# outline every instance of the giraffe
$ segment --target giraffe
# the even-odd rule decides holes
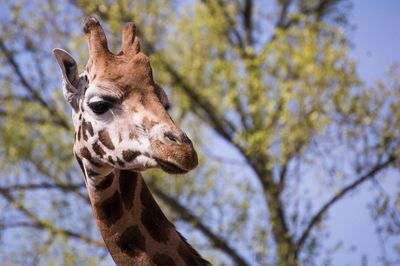
[[[89,59],[85,70],[79,75],[76,61],[66,51],[56,48],[53,53],[62,71],[63,95],[72,108],[72,118],[75,131],[74,154],[83,172],[94,216],[107,248],[116,264],[123,265],[211,265],[191,247],[164,214],[154,199],[140,172],[150,168],[160,168],[167,173],[176,174],[186,173],[196,167],[198,163],[197,155],[189,138],[173,121],[167,111],[169,103],[163,88],[154,82],[149,59],[140,50],[140,45],[134,22],[128,23],[124,26],[122,34],[122,52],[114,54],[108,50],[107,39],[98,19],[91,16],[85,18],[82,29],[88,40]]]

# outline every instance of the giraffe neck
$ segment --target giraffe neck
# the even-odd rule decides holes
[[[107,175],[103,177],[93,176],[82,163],[81,159],[76,157],[85,175],[85,181],[97,225],[112,257],[117,265],[209,265],[186,241],[176,230],[174,225],[167,219],[154,199],[145,182],[140,172],[134,172],[127,170],[114,169]]]

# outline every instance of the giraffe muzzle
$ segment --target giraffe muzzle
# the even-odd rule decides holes
[[[153,150],[157,152],[152,156],[156,161],[159,167],[163,170],[168,173],[175,174],[182,174],[188,172],[193,169],[198,165],[198,159],[197,154],[190,139],[184,133],[176,134],[168,131],[164,133],[163,141],[159,140],[153,141]]]

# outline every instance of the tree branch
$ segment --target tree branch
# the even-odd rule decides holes
[[[292,1],[293,0],[284,0],[281,5],[280,8],[280,14],[278,19],[276,23],[276,27],[281,28],[285,25],[287,17],[289,6],[291,5]]]
[[[315,14],[318,21],[322,20],[327,11],[330,6],[334,5],[337,0],[321,0],[314,5],[310,6],[305,6],[300,8],[299,12],[304,15],[309,16]],[[276,28],[278,28],[281,30],[285,30],[289,29],[293,25],[294,25],[300,21],[297,17],[293,17],[287,20],[288,16],[288,11],[293,1],[291,0],[285,0],[281,7],[280,12],[280,16],[276,24]],[[271,37],[267,43],[268,44],[275,40],[277,36],[275,32]]]
[[[252,46],[253,44],[253,40],[252,36],[253,26],[252,20],[253,16],[253,1],[251,0],[246,0],[245,3],[243,11],[243,22],[245,34],[246,46]]]
[[[318,3],[312,6],[302,8],[301,11],[302,13],[306,15],[315,14],[318,20],[321,20],[323,17],[327,12],[330,6],[334,5],[338,0],[320,0]]]
[[[286,160],[281,166],[281,170],[279,174],[279,189],[281,192],[285,188],[286,182],[286,177],[289,161],[290,160]]]
[[[299,239],[296,244],[295,251],[295,255],[297,259],[297,257],[309,235],[314,226],[319,222],[322,217],[334,204],[366,181],[374,177],[378,172],[392,164],[396,159],[394,156],[390,156],[385,162],[377,164],[376,166],[372,168],[369,172],[364,175],[360,177],[350,184],[346,186],[341,190],[321,207],[311,219],[309,223]]]
[[[38,172],[55,182],[55,184],[61,187],[63,187],[69,185],[65,183],[63,179],[58,176],[58,174],[52,174],[49,170],[49,169],[45,167],[42,163],[43,161],[35,157],[28,155],[25,159],[32,163]],[[76,189],[71,189],[70,191],[74,192],[76,195],[90,204],[90,201],[88,197],[87,193],[83,193],[80,191]],[[79,173],[79,176],[81,176],[81,173]]]
[[[53,121],[44,119],[41,117],[33,117],[25,116],[21,118],[23,119],[22,120],[27,123],[39,124],[40,125],[51,124],[55,126],[60,126],[64,127],[64,124],[59,120],[54,119]],[[9,117],[13,118],[13,116],[14,114],[6,112],[6,111],[0,109],[0,117]]]
[[[38,224],[26,222],[15,222],[11,224],[1,223],[0,224],[0,230],[5,230],[7,228],[24,227],[29,227],[33,228],[40,229],[40,226]]]
[[[183,78],[170,64],[164,61],[162,63],[167,71],[171,76],[173,78],[173,82],[182,89],[191,100],[194,106],[196,106],[202,110],[203,110],[207,117],[208,117],[209,121],[216,131],[225,139],[229,142],[232,142],[233,138],[233,134],[236,130],[232,123],[220,116],[215,112],[216,108],[213,107],[213,106],[197,93],[195,91]]]
[[[58,189],[63,191],[67,191],[85,188],[85,184],[84,183],[78,184],[62,184],[42,183],[38,184],[13,185],[10,185],[6,187],[0,187],[0,190],[6,191],[21,190],[26,190],[45,189]]]
[[[17,100],[23,102],[32,102],[34,99],[30,97],[18,95],[1,95],[0,97],[0,101],[13,101]]]
[[[36,101],[46,109],[47,109],[50,114],[57,117],[56,119],[61,126],[67,130],[71,129],[70,128],[69,123],[62,117],[58,113],[49,103],[44,100],[38,92],[28,81],[22,72],[20,67],[12,53],[5,45],[4,41],[0,37],[0,50],[4,55],[7,61],[14,71],[17,77],[19,78],[20,82]]]
[[[216,15],[213,5],[214,4],[218,5],[222,14],[227,22],[229,26],[229,28],[225,33],[229,43],[233,46],[237,48],[241,51],[245,53],[245,43],[235,24],[236,24],[227,11],[224,3],[220,0],[213,2],[214,1],[205,0],[201,0],[202,3],[206,5],[207,9],[208,8],[211,15]],[[236,41],[232,39],[230,35],[230,31],[231,31],[236,40]]]
[[[99,241],[73,231],[57,227],[47,221],[41,219],[13,197],[11,193],[5,188],[0,187],[0,194],[7,200],[28,217],[32,220],[34,225],[43,230],[47,230],[54,234],[62,235],[77,239],[89,244],[104,248],[105,247],[103,241]]]

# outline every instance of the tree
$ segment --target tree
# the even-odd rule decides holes
[[[59,86],[59,73],[54,71],[50,54],[52,48],[61,45],[82,58],[81,65],[87,60],[85,44],[79,27],[84,14],[96,14],[107,27],[110,45],[117,53],[121,28],[124,22],[136,21],[143,48],[150,56],[156,80],[168,90],[173,102],[173,117],[178,117],[194,138],[204,157],[200,168],[187,177],[172,178],[155,171],[149,173],[148,181],[153,191],[181,228],[189,234],[191,240],[214,264],[231,263],[242,265],[309,265],[315,263],[323,238],[321,228],[332,206],[368,182],[377,182],[390,170],[398,177],[400,110],[399,71],[394,68],[390,78],[372,88],[365,87],[356,73],[356,64],[349,55],[349,41],[346,35],[348,2],[337,0],[276,1],[270,9],[256,1],[199,1],[189,4],[179,1],[81,1],[58,3],[51,1],[34,4],[21,2],[4,4],[7,11],[1,18],[3,27],[0,39],[2,93],[0,97],[2,176],[0,187],[2,213],[0,220],[4,243],[20,234],[29,239],[29,244],[18,243],[28,254],[13,258],[6,255],[10,264],[31,259],[33,264],[58,263],[72,264],[82,261],[98,264],[106,252],[94,225],[81,176],[72,158],[71,127]],[[399,233],[398,210],[394,204],[395,196],[385,194],[384,201],[377,200],[373,213],[391,236]],[[322,202],[316,202],[315,192],[323,193]],[[310,196],[305,189],[318,186]],[[11,248],[3,254],[11,254],[16,251]]]

